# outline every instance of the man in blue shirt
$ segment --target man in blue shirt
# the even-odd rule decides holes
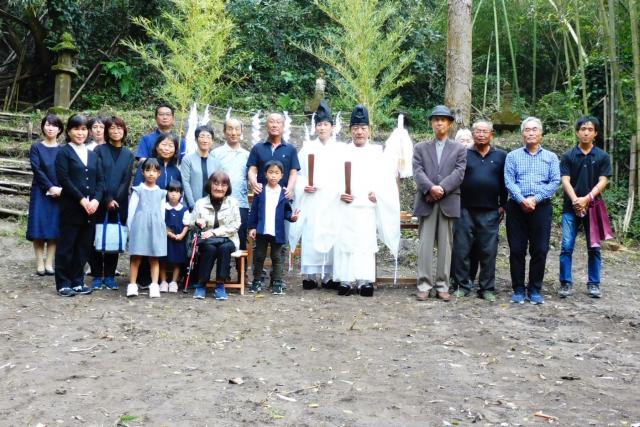
[[[220,166],[230,177],[232,188],[232,195],[238,202],[240,210],[241,222],[241,226],[238,231],[240,242],[240,249],[245,250],[247,242],[247,225],[249,210],[247,176],[247,169],[246,165],[250,153],[241,146],[240,141],[243,129],[242,123],[238,119],[230,118],[224,122],[223,127],[224,138],[226,142],[212,151],[212,155],[218,162]]]
[[[580,225],[584,228],[587,242],[588,262],[588,294],[593,298],[600,298],[601,254],[600,247],[590,247],[589,218],[588,206],[590,202],[600,197],[607,185],[608,179],[612,174],[610,157],[606,152],[595,146],[594,142],[599,131],[599,122],[597,118],[590,116],[582,116],[576,123],[575,130],[579,143],[563,155],[560,166],[564,196],[562,219],[562,243],[560,255],[560,277],[561,287],[558,296],[565,298],[571,295],[572,287],[572,255]]]
[[[505,182],[510,198],[506,210],[507,217],[506,221],[507,237],[510,249],[510,268],[513,291],[511,302],[522,304],[527,297],[532,304],[542,304],[544,300],[541,292],[550,238],[552,215],[551,199],[554,195],[560,183],[559,158],[552,152],[541,147],[543,130],[541,121],[534,117],[528,117],[521,123],[521,130],[525,146],[512,151],[506,156],[504,176]],[[527,247],[529,247],[530,259],[528,284],[525,286],[525,267]]]
[[[265,165],[272,160],[277,160],[283,164],[284,168],[283,178],[278,182],[281,187],[285,188],[285,194],[288,199],[293,199],[295,184],[298,170],[300,166],[295,146],[283,140],[282,136],[284,129],[284,119],[282,115],[277,113],[273,113],[268,116],[266,125],[268,136],[265,141],[257,143],[251,150],[246,165],[248,169],[248,179],[255,195],[260,194],[266,181],[266,174]]]
[[[150,156],[153,150],[154,145],[161,134],[173,132],[174,120],[174,107],[166,103],[160,103],[155,110],[155,117],[157,128],[152,132],[141,137],[136,153],[136,157],[140,163]],[[185,153],[186,147],[186,142],[184,138],[181,139],[179,157],[181,160]]]

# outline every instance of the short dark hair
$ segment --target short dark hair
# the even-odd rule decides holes
[[[125,142],[128,132],[128,130],[125,121],[121,118],[117,116],[112,116],[103,122],[105,127],[105,139],[108,143],[110,140],[108,133],[109,128],[114,125],[123,128],[124,133],[123,138],[123,143]]]
[[[226,197],[232,194],[232,185],[230,181],[229,175],[225,172],[221,170],[218,170],[210,176],[205,185],[204,190],[206,194],[211,195],[211,190],[214,183],[227,184],[227,190],[224,197]]]
[[[277,160],[271,160],[267,162],[264,167],[265,172],[268,171],[269,168],[273,166],[275,166],[280,169],[281,173],[285,174],[284,173],[284,167],[283,163]]]
[[[48,114],[42,119],[40,127],[43,134],[44,132],[44,127],[46,123],[48,123],[58,128],[59,130],[57,134],[58,137],[59,135],[63,133],[64,129],[64,125],[62,121],[57,115],[53,114]]]
[[[177,180],[173,179],[169,182],[169,183],[166,188],[166,191],[169,192],[176,191],[182,194],[183,192],[183,186],[181,182]]]
[[[579,131],[582,126],[586,123],[590,122],[594,125],[595,132],[599,134],[600,125],[600,121],[594,116],[582,116],[576,121],[575,130],[576,132]]]
[[[160,108],[166,108],[170,109],[172,116],[175,114],[175,109],[171,104],[164,102],[159,104],[158,104],[155,109],[154,117],[156,117],[158,116],[158,112]]]
[[[156,158],[152,157],[151,157],[144,160],[141,166],[141,172],[143,172],[149,169],[154,169],[161,172],[161,168],[160,164]]]
[[[179,155],[179,140],[176,134],[172,132],[166,133],[161,133],[156,140],[153,147],[152,152],[152,157],[156,158],[158,157],[157,146],[163,141],[169,139],[174,145],[175,149],[174,156],[170,159],[170,163],[175,163]]]
[[[212,128],[210,126],[206,125],[199,125],[195,130],[195,138],[197,139],[202,132],[207,132],[211,134],[212,138],[214,137],[214,132]]]
[[[69,134],[68,133],[70,129],[76,128],[82,126],[87,127],[88,121],[87,116],[80,114],[74,114],[70,116],[67,122],[65,133],[66,138],[66,142],[70,142]]]
[[[104,125],[106,120],[104,117],[100,116],[95,116],[97,117],[93,117],[89,118],[87,125],[90,129],[94,124],[99,123],[100,123]]]

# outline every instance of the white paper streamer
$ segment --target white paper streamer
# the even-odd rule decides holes
[[[288,112],[284,110],[283,114],[284,118],[284,128],[283,137],[284,141],[289,142],[290,142],[291,126],[292,119],[289,116]]]
[[[205,108],[204,112],[200,120],[199,125],[203,126],[208,124],[210,120],[209,105],[207,104]]]
[[[188,117],[186,137],[186,154],[189,154],[195,152],[197,148],[195,137],[195,130],[198,125],[198,117],[197,104],[193,103]]]
[[[260,132],[260,116],[261,110],[259,110],[253,117],[251,121],[252,125],[252,131],[251,135],[252,139],[252,145],[254,145],[261,141]]]

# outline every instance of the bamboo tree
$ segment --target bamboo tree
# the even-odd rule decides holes
[[[362,103],[368,107],[373,123],[380,123],[382,117],[395,109],[399,102],[399,97],[389,99],[395,91],[414,78],[405,72],[415,57],[415,51],[402,49],[402,45],[413,27],[412,23],[396,19],[400,5],[395,1],[387,1],[382,3],[377,0],[314,0],[315,5],[337,25],[338,31],[326,31],[323,35],[324,45],[305,45],[293,43],[298,48],[314,56],[334,69],[342,78],[335,83],[341,93],[354,103]]]
[[[155,23],[144,17],[136,17],[131,20],[144,29],[148,36],[155,44],[145,44],[128,39],[122,43],[138,54],[147,63],[156,69],[164,79],[164,83],[158,87],[160,94],[169,98],[184,115],[191,102],[209,103],[222,98],[229,83],[229,77],[227,73],[234,64],[226,62],[227,54],[236,44],[231,35],[234,24],[225,12],[225,0],[171,0],[174,9],[163,12],[161,23]],[[162,46],[162,51],[156,48],[156,43]]]
[[[509,46],[512,66],[513,74],[513,82],[516,95],[519,94],[519,87],[517,73],[517,67],[516,58],[513,45],[510,26],[508,18],[507,10],[505,4],[505,0],[501,0],[503,13],[505,22],[507,35]]]

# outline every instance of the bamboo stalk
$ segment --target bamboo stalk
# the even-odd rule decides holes
[[[537,71],[537,18],[536,1],[533,4],[533,47],[532,70],[532,105],[533,113],[535,116],[536,98],[536,77]]]
[[[513,75],[513,85],[516,94],[519,94],[519,86],[517,74],[517,67],[516,58],[514,50],[508,17],[505,0],[501,0],[502,8],[506,27],[511,59]]]
[[[491,35],[491,39],[489,45],[489,51],[487,57],[485,75],[484,87],[483,100],[482,113],[484,116],[486,108],[486,103],[488,88],[488,82],[489,70],[491,54],[492,45],[494,33],[492,31]]]
[[[496,56],[496,98],[497,110],[501,110],[500,87],[500,59],[499,42],[498,21],[496,5],[496,0],[493,0],[494,27],[495,36]]]
[[[582,86],[582,94],[583,114],[586,115],[589,113],[588,101],[587,90],[587,83],[585,71],[585,63],[587,59],[586,56],[584,59],[582,55],[578,55]],[[574,0],[574,6],[576,25],[576,32],[578,40],[579,45],[582,45],[581,35],[580,18],[580,12],[578,4],[576,0]]]

